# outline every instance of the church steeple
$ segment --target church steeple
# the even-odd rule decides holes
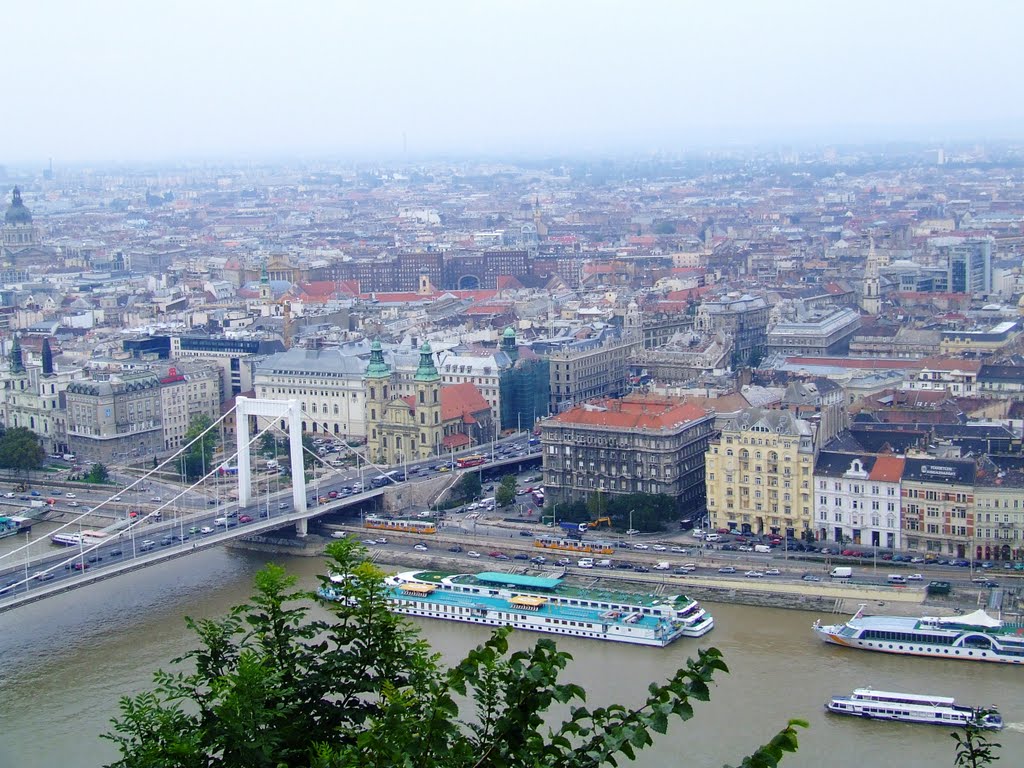
[[[48,338],[44,338],[41,351],[42,369],[42,374],[45,376],[49,376],[53,375],[53,359],[52,350]]]
[[[428,342],[424,341],[423,345],[420,348],[420,360],[419,365],[414,376],[414,381],[419,382],[432,382],[440,380],[440,375],[434,363],[432,350]]]
[[[871,237],[866,265],[862,292],[861,307],[867,314],[878,315],[881,308],[879,271],[879,265],[873,236]]]
[[[260,299],[268,302],[272,297],[272,293],[266,259],[262,261],[259,291]]]
[[[515,331],[510,325],[503,331],[501,342],[501,349],[509,358],[514,364],[518,358],[518,347],[516,339]]]
[[[22,351],[18,337],[16,333],[13,338],[13,342],[10,353],[10,369],[12,373],[24,373],[24,368]]]
[[[364,376],[368,379],[390,378],[390,368],[384,360],[382,346],[379,340],[374,340],[371,344],[371,353],[369,362]]]

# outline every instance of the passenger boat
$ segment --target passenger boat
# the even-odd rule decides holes
[[[877,691],[867,688],[855,689],[849,696],[834,696],[825,706],[828,711],[837,714],[856,716],[863,718],[962,727],[973,721],[982,729],[998,730],[1003,727],[1002,716],[993,708],[982,709],[956,705],[955,700],[949,697]]]
[[[0,517],[0,539],[15,535],[21,530],[18,522],[8,517]]]
[[[409,571],[391,576],[385,580],[392,610],[400,614],[494,626],[511,626],[518,629],[650,646],[663,647],[682,637],[701,637],[714,627],[713,619],[696,601],[685,596],[648,596],[566,586],[560,578],[545,578],[495,572],[471,574],[445,574]],[[344,599],[339,588],[325,587],[318,592],[325,599],[339,601]],[[331,577],[338,585],[342,579]]]
[[[844,624],[824,625],[815,620],[812,628],[824,641],[851,648],[898,654],[1016,664],[1024,664],[1024,624],[1004,622],[980,610],[960,616],[934,617],[865,616],[863,604],[855,615]]]
[[[64,546],[83,546],[90,547],[97,544],[102,544],[113,539],[107,534],[100,531],[95,531],[87,530],[80,533],[57,533],[50,536],[52,544]]]

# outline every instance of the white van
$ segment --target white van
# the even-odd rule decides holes
[[[906,584],[906,579],[903,575],[895,574],[888,574],[887,577],[887,583],[892,584]]]
[[[852,577],[852,568],[848,566],[842,566],[833,568],[829,575],[831,578],[842,579],[847,579]]]
[[[595,566],[601,568],[612,568],[612,561],[609,559],[601,559],[596,561]]]
[[[668,570],[672,567],[668,561],[661,561],[652,567],[655,570]]]
[[[753,551],[757,553],[771,553],[772,550],[770,546],[762,544],[754,544]]]
[[[721,537],[718,533],[707,533],[704,538],[706,542],[716,542],[720,541]]]
[[[594,567],[594,560],[591,558],[583,558],[578,561],[578,567],[583,568],[589,569]]]
[[[226,527],[228,522],[228,517],[219,517],[214,519],[214,526]]]

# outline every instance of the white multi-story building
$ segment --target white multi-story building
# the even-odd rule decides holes
[[[214,420],[218,419],[222,395],[222,381],[221,368],[213,363],[187,363],[183,361],[160,372],[163,437],[165,450],[173,450],[183,445],[185,435],[194,417],[203,414]]]
[[[818,540],[858,546],[896,549],[901,547],[901,482],[905,460],[901,457],[850,454],[833,452],[820,452],[815,464],[814,477],[814,509],[815,531]]]
[[[356,349],[313,349],[295,348],[266,358],[256,369],[254,388],[258,398],[285,400],[296,398],[300,400],[303,411],[302,430],[315,434],[327,434],[341,438],[365,438],[366,428],[363,377],[368,361],[358,355],[364,348],[360,346]]]
[[[437,368],[442,378],[443,384],[471,383],[475,385],[487,402],[491,409],[493,423],[499,424],[501,412],[501,402],[500,381],[502,372],[512,366],[512,362],[504,352],[498,351],[484,355],[458,354],[451,352],[441,352],[438,357]]]

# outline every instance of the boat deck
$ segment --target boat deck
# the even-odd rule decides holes
[[[626,592],[620,592],[604,589],[590,589],[563,584],[552,590],[551,594],[564,598],[583,600],[597,600],[635,605],[641,607],[651,608],[657,605],[670,605],[679,609],[693,601],[684,595],[656,595]],[[438,583],[449,577],[454,583],[492,589],[501,588],[498,584],[480,581],[472,574],[464,574],[454,575],[450,573],[428,572],[417,572],[416,579]],[[544,590],[527,590],[532,593],[544,595]],[[523,589],[510,584],[509,589]]]
[[[406,592],[397,587],[393,593],[404,600],[421,601],[427,604],[442,604],[470,609],[483,607],[489,610],[518,614],[524,616],[605,624],[621,624],[653,631],[665,623],[662,619],[637,612],[622,611],[615,615],[607,608],[589,608],[581,606],[563,606],[546,602],[536,608],[527,608],[512,604],[505,598],[476,594],[460,593],[439,589],[425,595]],[[642,607],[640,603],[629,596],[603,597],[593,592],[581,593],[581,597],[592,600],[606,599],[610,601],[628,603]],[[426,581],[439,581],[448,574],[430,574],[439,578],[427,579],[424,574],[417,574],[417,578]]]

